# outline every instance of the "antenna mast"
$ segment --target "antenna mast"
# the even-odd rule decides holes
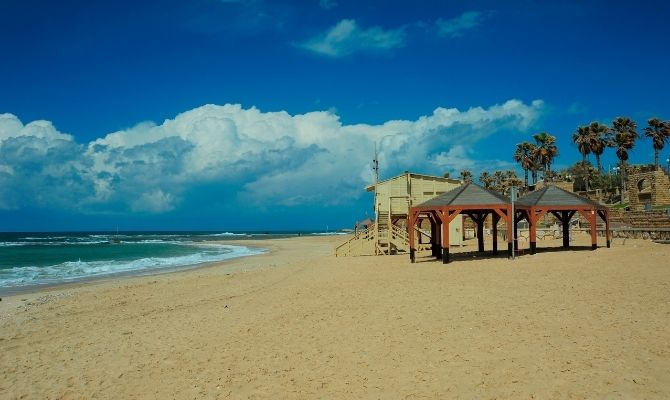
[[[379,178],[379,171],[378,154],[377,150],[376,141],[374,143],[374,157],[373,162],[374,180],[375,178],[374,185],[374,206],[375,218],[375,222],[378,222],[378,216],[377,193],[377,189]]]

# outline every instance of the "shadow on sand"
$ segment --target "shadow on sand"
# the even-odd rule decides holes
[[[450,254],[450,261],[452,262],[475,261],[487,259],[508,259],[508,254],[506,250],[499,250],[497,255],[494,255],[491,250],[481,252],[474,250],[476,251],[452,252]],[[558,247],[554,247],[536,248],[536,254],[547,253],[553,253],[571,251],[592,251],[591,246],[577,246],[575,245],[568,248]],[[416,263],[440,263],[442,261],[428,254],[422,254],[416,256]],[[517,252],[516,257],[523,258],[534,256],[529,251],[529,249],[523,249]]]

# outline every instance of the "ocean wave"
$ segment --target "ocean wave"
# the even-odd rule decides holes
[[[209,248],[194,254],[172,257],[152,257],[122,261],[71,261],[49,266],[38,267],[34,266],[9,268],[0,270],[0,287],[16,287],[58,283],[129,273],[143,274],[206,263],[259,254],[266,250],[241,246],[217,245],[219,246],[206,246]]]
[[[192,243],[188,242],[171,240],[155,239],[144,239],[140,240],[130,240],[128,241],[124,240],[120,240],[121,243],[126,244],[164,244],[185,245],[189,245]]]
[[[20,242],[0,242],[0,247],[13,247],[17,246],[34,245],[34,243]]]
[[[63,236],[45,236],[43,237],[27,237],[19,238],[19,240],[47,240],[62,239],[66,239],[69,237]]]
[[[247,237],[252,235],[245,233],[240,233],[222,232],[224,233],[220,233],[205,235],[206,236],[218,237],[229,236],[243,236]]]
[[[61,241],[57,242],[51,241],[32,242],[18,241],[13,241],[11,242],[0,242],[0,247],[6,247],[29,246],[52,246],[75,245],[91,245],[111,243],[108,241],[97,241],[77,242],[73,242]]]
[[[8,247],[31,246],[59,246],[64,244],[68,244],[69,243],[59,242],[0,242],[0,247]]]
[[[223,251],[234,251],[238,248],[243,246],[231,245],[219,243],[203,242],[194,242],[190,243],[183,243],[190,246],[207,249],[219,249]]]

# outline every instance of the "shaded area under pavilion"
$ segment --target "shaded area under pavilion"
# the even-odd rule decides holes
[[[517,209],[514,227],[514,236],[518,239],[517,223],[525,218],[529,223],[529,246],[531,255],[536,253],[537,222],[545,215],[550,213],[562,224],[562,230],[563,248],[569,248],[570,236],[570,219],[578,212],[589,222],[592,248],[597,249],[597,217],[601,218],[605,224],[606,247],[610,247],[611,237],[607,207],[568,191],[555,186],[550,185],[521,197],[514,203]]]
[[[428,219],[430,223],[432,256],[446,263],[450,263],[449,240],[449,223],[460,215],[467,215],[476,224],[479,252],[484,252],[484,222],[490,213],[492,217],[493,256],[498,254],[498,223],[503,220],[506,226],[506,237],[508,244],[508,256],[512,257],[513,251],[518,250],[518,234],[517,223],[525,219],[529,223],[529,245],[531,254],[536,254],[537,222],[548,213],[554,215],[562,225],[563,248],[569,248],[570,234],[570,220],[578,212],[589,222],[592,246],[592,250],[597,248],[597,228],[596,224],[598,215],[605,223],[606,245],[610,248],[611,236],[607,208],[588,199],[551,185],[530,193],[518,199],[514,205],[514,216],[512,216],[512,204],[506,197],[473,183],[468,183],[409,209],[408,224],[411,262],[416,262],[416,237],[415,226],[420,226],[423,220]]]
[[[437,259],[442,259],[443,263],[450,263],[449,238],[449,223],[462,214],[470,217],[477,226],[478,251],[484,252],[484,223],[488,215],[492,214],[493,252],[494,256],[498,252],[497,239],[497,223],[502,219],[506,222],[508,246],[508,253],[511,258],[513,249],[512,206],[509,200],[498,193],[486,189],[474,183],[468,183],[409,209],[408,223],[410,248],[410,258],[413,263],[416,259],[415,230],[416,225],[421,225],[422,220],[429,219],[431,228],[431,241],[432,255]]]

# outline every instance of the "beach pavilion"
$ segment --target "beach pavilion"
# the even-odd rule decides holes
[[[421,232],[416,228],[427,218],[430,222],[432,255],[446,263],[450,262],[449,245],[449,229],[443,229],[459,215],[467,215],[473,220],[477,227],[478,247],[479,252],[484,252],[484,222],[490,213],[492,217],[493,254],[497,254],[497,224],[502,218],[506,223],[507,230],[508,252],[511,258],[513,249],[512,212],[512,204],[507,198],[500,194],[486,189],[474,183],[468,183],[410,208],[408,221],[410,256],[411,262],[415,262],[416,254],[415,231]]]
[[[515,205],[519,211],[514,225],[515,235],[517,238],[516,225],[521,219],[526,219],[529,224],[529,230],[530,254],[536,254],[537,221],[548,213],[552,214],[561,222],[562,230],[563,248],[569,248],[570,232],[569,224],[572,217],[578,212],[589,222],[592,248],[597,249],[597,229],[596,225],[598,216],[605,222],[606,247],[610,247],[611,236],[607,207],[556,186],[551,185],[529,193],[517,200]]]

